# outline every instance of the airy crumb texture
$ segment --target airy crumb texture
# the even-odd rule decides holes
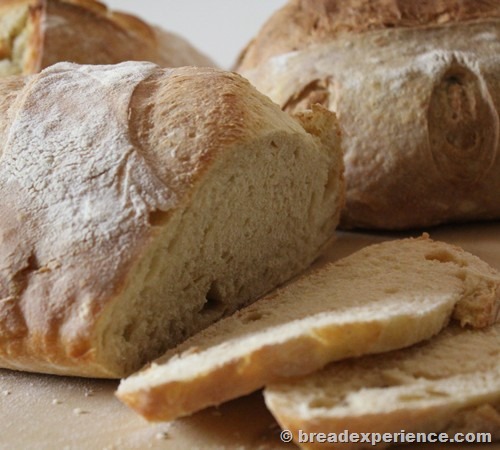
[[[457,433],[490,432],[493,439],[500,439],[500,323],[484,329],[465,330],[453,325],[427,343],[420,344],[409,349],[332,364],[322,371],[300,379],[275,384],[267,387],[265,391],[266,404],[283,427],[292,431],[340,433],[347,429],[351,432],[397,433],[404,429],[408,432],[446,432],[450,435]],[[337,448],[348,449],[372,448],[370,444],[352,444],[336,444]],[[327,444],[300,444],[304,448],[329,448]]]
[[[344,200],[343,161],[335,115],[318,107],[293,119],[238,75],[212,69],[161,69],[152,63],[128,63],[98,66],[59,63],[23,81],[8,79],[0,83],[0,91],[8,91],[11,101],[0,101],[4,119],[0,124],[5,139],[0,164],[0,367],[78,376],[125,377],[206,326],[244,306],[307,268],[334,234]]]
[[[332,361],[402,348],[431,337],[440,331],[453,316],[463,324],[485,327],[496,319],[500,302],[500,274],[478,258],[448,244],[433,241],[425,234],[422,238],[393,241],[371,246],[302,278],[230,317],[217,323],[190,339],[143,370],[123,381],[117,392],[118,397],[149,420],[170,420],[242,395],[282,378],[310,373]]]
[[[92,0],[5,0],[0,5],[0,76],[36,73],[42,69],[61,61],[69,61],[82,64],[112,64],[124,61],[150,61],[164,67],[197,66],[214,66],[213,62],[181,37],[156,27],[151,26],[134,16],[109,10],[102,2]]]

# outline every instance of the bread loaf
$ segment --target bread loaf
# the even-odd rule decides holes
[[[347,429],[352,433],[398,433],[404,430],[408,433],[434,433],[447,432],[451,438],[457,433],[491,433],[493,439],[500,439],[500,364],[498,356],[500,349],[500,323],[488,328],[479,330],[465,330],[455,326],[450,327],[427,343],[402,351],[351,360],[331,365],[324,370],[304,378],[268,386],[264,392],[267,405],[283,427],[291,431],[297,437],[299,428],[304,433],[341,433]],[[374,448],[370,443],[359,443],[335,444],[335,448],[346,449]],[[300,443],[301,448],[331,448],[332,443]],[[382,448],[388,445],[382,442],[376,446]]]
[[[80,66],[68,63],[58,63],[29,78],[7,78],[0,82],[0,200],[0,367],[59,374],[99,377],[122,377],[202,328],[243,306],[308,267],[334,233],[343,200],[342,157],[334,115],[320,108],[292,119],[238,75],[210,69],[160,69],[155,64],[130,62],[112,66]]]
[[[112,64],[130,60],[141,61],[150,61],[166,67],[172,67],[188,65],[205,66],[215,65],[181,37],[145,23],[137,17],[122,13],[108,10],[104,4],[95,0],[3,0],[0,4],[0,76],[7,75],[32,74],[59,61],[69,61],[82,64]]]
[[[117,394],[120,399],[150,420],[170,420],[248,393],[276,380],[311,373],[332,361],[401,348],[429,338],[440,331],[453,316],[463,324],[484,327],[496,319],[500,303],[500,274],[482,261],[458,248],[425,237],[388,242],[370,246],[297,281],[204,330],[168,353],[148,367],[121,382]]]
[[[260,90],[289,112],[299,111],[317,102],[337,113],[344,135],[347,192],[345,210],[340,223],[345,227],[400,229],[429,226],[447,222],[500,219],[500,169],[499,144],[500,78],[500,2],[488,0],[447,0],[434,2],[407,0],[292,0],[272,17],[242,55],[237,69]]]

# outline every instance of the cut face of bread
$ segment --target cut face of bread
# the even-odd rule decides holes
[[[213,62],[199,52],[184,39],[179,36],[151,26],[134,16],[109,10],[103,3],[93,0],[3,0],[0,5],[0,76],[27,74],[35,73],[46,67],[61,61],[69,61],[82,64],[112,64],[130,60],[139,61],[150,61],[165,67],[175,67],[188,65],[199,66],[214,66]]]
[[[120,399],[150,420],[170,420],[248,393],[278,379],[310,373],[324,366],[329,362],[366,354],[382,352],[405,347],[435,335],[447,324],[452,316],[463,324],[483,327],[495,321],[500,301],[500,275],[484,262],[456,247],[423,238],[388,242],[368,247],[297,281],[208,328],[171,351],[142,371],[121,382],[117,394]]]
[[[0,196],[3,200],[0,224],[0,367],[70,375],[113,377],[125,376],[211,323],[256,299],[309,266],[333,235],[343,202],[342,154],[334,115],[319,108],[293,119],[237,75],[214,70],[190,68],[163,70],[150,63],[125,63],[115,66],[80,66],[61,62],[16,85],[11,78],[0,84],[11,95],[9,102],[2,103],[5,141],[0,161]]]
[[[451,436],[456,433],[492,433],[492,439],[500,439],[500,323],[485,329],[465,330],[452,325],[430,341],[402,351],[356,359],[330,365],[326,369],[306,377],[269,386],[265,390],[266,403],[282,426],[295,434],[299,429],[306,433],[341,433],[347,429],[352,433],[396,433],[402,430],[409,432],[447,432]],[[342,449],[372,448],[370,444],[352,444],[335,444]],[[304,448],[331,448],[326,444],[299,444]]]

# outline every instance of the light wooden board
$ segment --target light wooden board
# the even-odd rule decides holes
[[[260,392],[172,423],[150,424],[122,405],[113,395],[118,382],[110,381],[77,379],[15,372],[0,369],[0,450],[56,450],[63,449],[88,450],[197,449],[237,449],[241,450],[294,449],[295,445],[280,443],[278,426],[266,409]],[[482,258],[500,271],[500,224],[484,224],[471,226],[447,227],[430,230],[431,237],[459,245]],[[407,236],[409,233],[353,233],[339,232],[337,239],[316,265],[345,256],[367,245],[384,240]],[[402,447],[408,450],[459,450],[465,446],[442,445],[413,445]],[[467,445],[467,449],[500,450],[500,444],[485,445]]]

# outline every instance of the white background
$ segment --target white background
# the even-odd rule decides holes
[[[145,20],[181,35],[197,48],[210,57],[222,68],[227,69],[231,68],[239,53],[256,33],[271,14],[285,4],[287,0],[103,0],[110,8],[134,14]]]

